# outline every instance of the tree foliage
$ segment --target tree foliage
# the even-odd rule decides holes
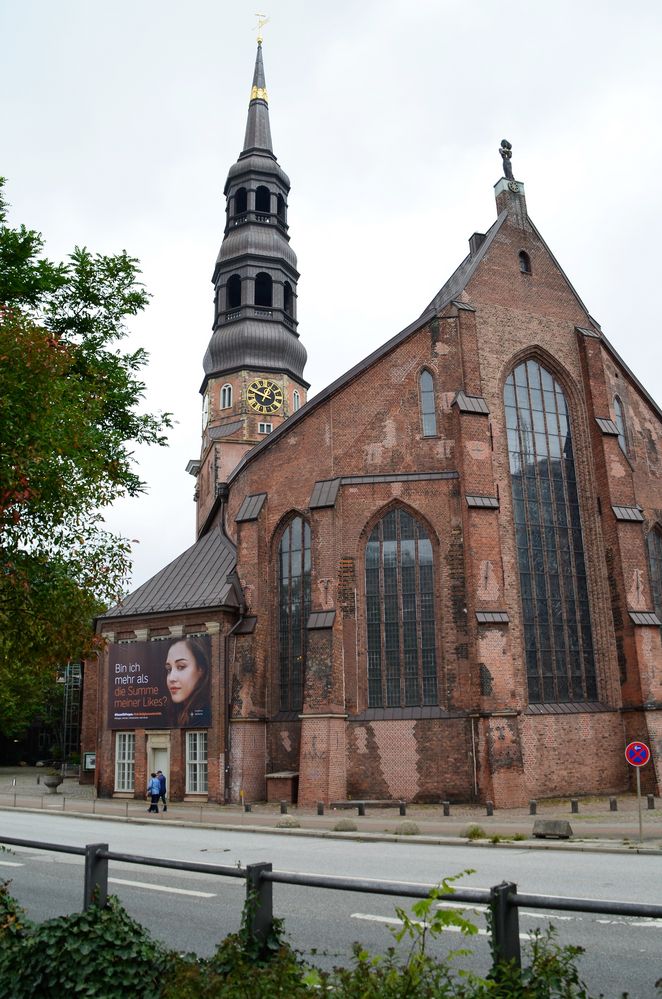
[[[65,263],[54,263],[42,256],[42,235],[23,226],[11,229],[0,177],[0,731],[12,736],[29,721],[58,665],[89,652],[93,646],[92,617],[121,594],[130,566],[130,542],[105,529],[101,511],[122,496],[136,496],[145,488],[135,468],[133,449],[140,444],[164,444],[170,416],[140,412],[145,386],[138,375],[148,359],[145,350],[122,351],[119,345],[127,333],[126,322],[145,308],[149,297],[139,281],[138,262],[125,252],[109,257],[76,247]]]

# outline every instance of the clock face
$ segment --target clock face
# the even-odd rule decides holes
[[[256,379],[249,384],[247,391],[247,399],[248,403],[254,410],[263,415],[275,413],[280,409],[283,403],[283,396],[282,389],[273,381],[266,379]]]

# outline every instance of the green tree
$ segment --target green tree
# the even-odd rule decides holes
[[[137,444],[164,444],[170,415],[140,413],[145,387],[138,375],[148,359],[144,349],[124,353],[117,344],[127,335],[126,320],[144,310],[149,297],[139,281],[138,262],[125,253],[105,257],[77,247],[64,263],[55,264],[42,256],[43,238],[36,231],[8,226],[4,182],[0,177],[0,732],[13,736],[25,726],[40,703],[58,665],[91,652],[94,647],[91,619],[122,593],[130,566],[130,542],[104,529],[102,510],[120,497],[138,495],[144,488],[131,453]]]

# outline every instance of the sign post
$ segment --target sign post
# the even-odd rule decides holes
[[[643,842],[641,794],[640,768],[645,765],[650,761],[650,749],[645,743],[636,741],[630,743],[626,746],[625,753],[626,759],[630,765],[636,767],[636,777],[638,808],[639,832],[639,843]]]

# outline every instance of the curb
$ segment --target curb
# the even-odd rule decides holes
[[[458,835],[454,837],[430,834],[410,835],[364,832],[340,832],[322,829],[284,828],[256,825],[237,825],[230,823],[199,822],[179,819],[167,819],[167,824],[172,827],[259,834],[365,842],[405,843],[409,845],[483,847],[496,849],[571,852],[586,852],[600,854],[633,854],[659,857],[662,852],[662,846],[656,847],[643,844],[617,844],[610,840],[597,840],[573,839],[568,841],[527,839],[515,841],[501,840],[495,844],[488,839],[469,840]],[[55,817],[66,817],[150,826],[155,824],[153,818],[134,817],[67,811],[66,813],[48,812]],[[0,812],[15,812],[44,815],[44,809],[22,808],[3,808],[0,804]]]

